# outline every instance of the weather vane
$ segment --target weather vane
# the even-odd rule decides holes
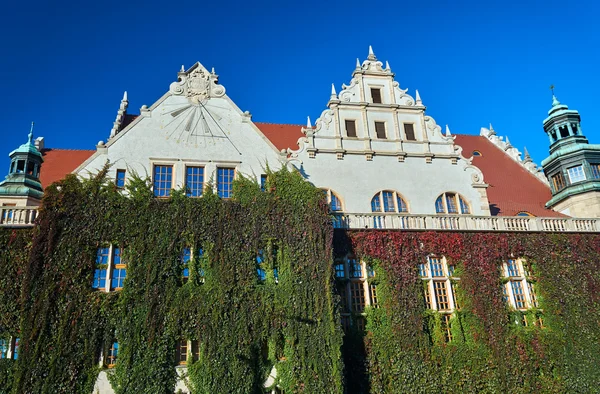
[[[552,83],[550,86],[550,89],[553,95],[554,95],[554,89],[555,87]]]

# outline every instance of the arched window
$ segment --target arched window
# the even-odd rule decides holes
[[[444,193],[436,199],[435,205],[437,213],[460,214],[470,214],[470,210],[469,205],[465,199],[461,196],[455,193]]]
[[[400,194],[394,191],[385,190],[378,193],[372,198],[371,202],[372,212],[387,212],[406,213],[408,212],[408,208],[407,204]]]
[[[524,216],[533,217],[536,216],[530,213],[525,211],[520,211],[522,212],[517,213],[517,216]]]
[[[482,156],[482,153],[480,151],[476,150],[475,149],[472,153],[473,156]]]
[[[332,190],[328,189],[322,189],[326,197],[328,203],[332,212],[338,212],[343,211],[343,209],[341,201],[339,197]]]

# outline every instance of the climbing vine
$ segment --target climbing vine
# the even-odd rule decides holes
[[[594,366],[600,362],[600,319],[598,254],[600,250],[599,235],[554,234],[450,233],[375,231],[360,231],[336,234],[336,253],[342,256],[351,250],[376,268],[380,308],[367,310],[367,327],[365,333],[357,339],[355,334],[346,337],[345,354],[364,354],[363,359],[348,368],[367,369],[360,380],[355,374],[346,378],[363,392],[383,393],[394,392],[511,392],[518,393],[541,392],[592,392],[600,386],[600,373]],[[455,276],[461,278],[454,283],[460,307],[451,318],[452,342],[445,343],[438,312],[426,310],[423,287],[416,266],[430,254],[443,255],[456,266]],[[523,313],[510,310],[503,299],[501,265],[512,256],[525,258],[529,264],[540,306]],[[523,317],[530,323],[526,327],[523,323]]]
[[[197,357],[188,358],[188,374],[183,377],[195,393],[239,393],[264,392],[264,382],[274,366],[278,374],[273,384],[291,392],[342,392],[341,331],[336,322],[332,289],[331,230],[326,203],[320,191],[304,181],[299,174],[287,171],[269,172],[266,192],[255,182],[242,177],[234,183],[234,199],[221,200],[208,189],[201,199],[188,198],[183,191],[173,191],[170,199],[154,199],[148,181],[135,177],[125,192],[106,181],[106,169],[91,180],[82,181],[72,175],[46,189],[27,264],[23,266],[19,313],[3,310],[2,321],[10,321],[9,334],[20,323],[20,355],[14,368],[6,368],[13,377],[13,393],[91,393],[98,375],[101,355],[106,354],[114,341],[120,346],[115,368],[108,370],[108,378],[116,393],[173,393],[178,376],[176,370],[176,345],[179,340],[198,342]],[[97,249],[110,244],[121,247],[121,259],[128,265],[123,290],[106,293],[92,289]],[[181,257],[184,248],[190,248],[194,256],[186,267]],[[189,269],[189,280],[183,279],[183,268]],[[11,272],[12,281],[19,276]],[[11,234],[3,233],[2,241]]]
[[[600,275],[598,268],[600,236],[593,234],[530,234],[337,230],[334,235],[323,194],[294,172],[270,170],[265,190],[244,176],[234,182],[234,198],[221,200],[208,187],[201,199],[187,197],[183,191],[173,191],[170,199],[155,199],[147,180],[134,177],[124,192],[106,180],[106,169],[95,177],[84,181],[72,176],[47,188],[37,226],[32,230],[0,230],[0,338],[20,338],[19,360],[0,360],[0,393],[91,393],[102,366],[99,361],[116,341],[120,347],[115,367],[107,370],[108,379],[117,393],[173,393],[176,382],[182,378],[194,393],[264,393],[266,380],[288,392],[306,393],[495,392],[594,392],[600,382]],[[350,252],[367,261],[377,274],[367,280],[376,285],[380,308],[367,308],[365,331],[352,327],[342,334],[332,255],[340,257]],[[427,309],[417,267],[429,254],[443,255],[456,267],[453,281],[459,306],[450,319],[452,341],[446,342],[441,314]],[[503,299],[501,264],[512,256],[526,259],[540,306],[524,312],[510,310]],[[120,248],[128,269],[123,289],[107,293],[92,289],[97,249],[111,244]],[[184,376],[176,366],[176,346],[182,340],[193,344]],[[185,249],[191,250],[189,262],[181,257]]]

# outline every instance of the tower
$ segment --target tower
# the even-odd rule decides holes
[[[8,174],[5,179],[0,184],[0,205],[5,206],[34,206],[39,204],[43,195],[43,189],[39,179],[41,167],[43,160],[42,155],[33,141],[33,123],[28,137],[28,141],[9,154],[11,161]]]
[[[550,139],[550,156],[543,160],[542,164],[545,174],[550,182],[552,193],[552,199],[546,203],[547,207],[573,217],[600,217],[600,145],[589,144],[587,138],[583,135],[580,123],[581,119],[578,111],[569,109],[566,105],[560,103],[557,98],[553,95],[552,107],[543,123],[544,130]]]

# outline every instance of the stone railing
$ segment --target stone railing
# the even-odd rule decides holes
[[[433,215],[386,214],[372,213],[365,214],[341,213],[334,215],[333,223],[335,228],[360,229],[386,229],[419,230],[488,231],[542,232],[600,232],[600,219],[592,218],[555,218],[518,216],[514,217],[492,216]]]
[[[38,212],[38,207],[15,207],[13,206],[9,207],[5,206],[0,208],[0,227],[28,227],[33,226]]]

